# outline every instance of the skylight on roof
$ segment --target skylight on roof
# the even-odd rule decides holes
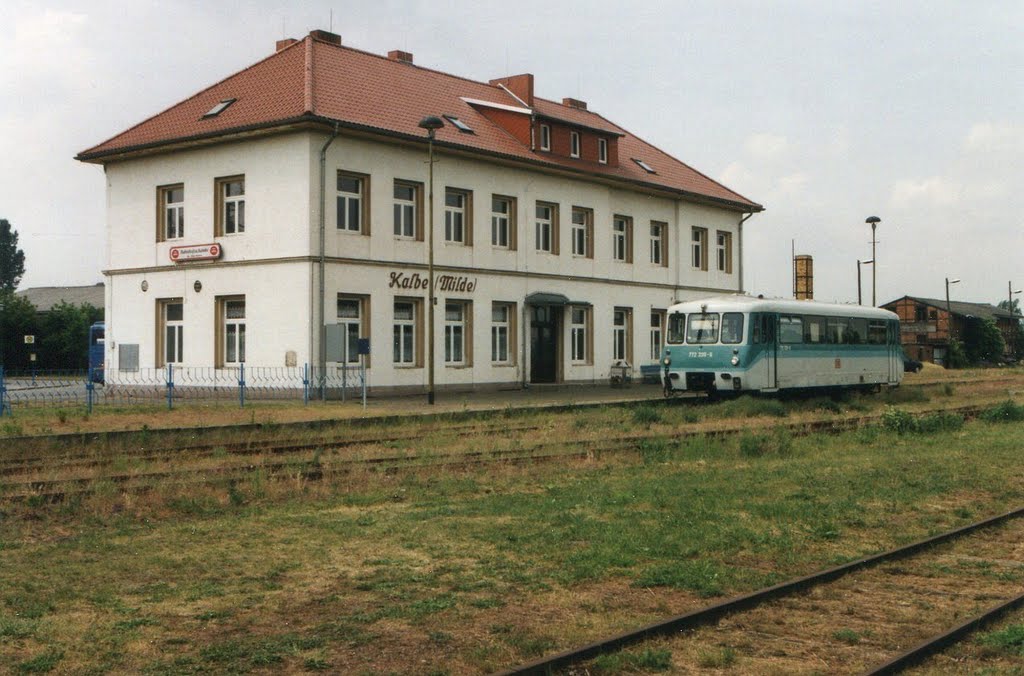
[[[204,118],[216,117],[236,101],[236,98],[231,98],[222,100],[201,117]]]
[[[648,173],[653,174],[657,173],[651,166],[641,159],[636,158],[632,158],[634,162]]]
[[[450,115],[444,115],[445,118],[461,132],[466,133],[475,133],[473,129],[464,122],[457,117]]]

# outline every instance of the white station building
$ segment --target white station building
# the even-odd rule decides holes
[[[328,376],[359,363],[362,338],[369,384],[376,391],[425,391],[432,365],[437,390],[606,381],[616,361],[636,366],[657,361],[667,307],[682,300],[743,291],[743,224],[762,208],[590,110],[579,100],[550,101],[534,96],[532,74],[478,82],[416,66],[410,53],[394,50],[384,57],[343,46],[338,35],[316,30],[302,40],[280,40],[274,54],[77,156],[82,161],[103,165],[107,183],[106,315],[107,381],[113,383],[143,369],[200,368],[226,372],[264,368],[304,369]],[[437,301],[429,312],[431,272]],[[436,131],[420,124],[432,116]]]

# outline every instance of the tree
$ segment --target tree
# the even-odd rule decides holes
[[[17,287],[24,273],[24,253],[18,246],[18,234],[6,219],[0,219],[0,291],[13,292]]]
[[[968,361],[972,364],[976,364],[980,362],[996,362],[1002,359],[1005,348],[1005,343],[1001,333],[992,320],[981,318],[970,318],[965,325],[964,345]]]
[[[89,304],[73,305],[62,301],[40,319],[38,362],[42,369],[65,369],[82,370],[88,368],[88,332],[91,324],[103,318],[103,312]]]
[[[29,355],[34,346],[24,344],[24,336],[37,334],[37,316],[35,307],[25,298],[17,296],[12,292],[0,290],[0,348],[0,362],[8,372],[30,368],[30,360]]]
[[[1015,298],[1011,301],[1008,299],[999,301],[997,305],[998,308],[1010,311],[1014,315],[1021,315],[1020,303],[1019,299]]]

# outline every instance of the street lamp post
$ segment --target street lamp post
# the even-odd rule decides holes
[[[1021,294],[1024,290],[1020,289],[1014,290],[1012,287],[1012,280],[1008,284],[1008,304],[1007,308],[1011,315],[1011,323],[1015,314],[1013,308],[1013,296],[1017,294]],[[1020,331],[1015,326],[1012,335],[1014,344],[1011,346],[1012,356],[1016,358],[1019,348],[1017,337]]]
[[[869,259],[870,260],[863,261],[857,260],[857,281],[858,301],[858,305],[862,305],[861,280],[861,266],[867,264],[873,264],[874,261]]]
[[[1012,280],[1008,284],[1008,304],[1007,308],[1013,316],[1014,313],[1013,308],[1013,296],[1017,294],[1021,294],[1023,290],[1022,289],[1014,290],[1012,288]]]
[[[429,306],[428,317],[428,404],[433,405],[435,401],[435,291],[434,268],[434,191],[433,170],[434,158],[433,147],[436,130],[443,127],[445,123],[437,116],[427,116],[422,119],[418,126],[426,130],[428,134],[429,190],[428,207],[428,282],[429,286],[428,301]]]
[[[952,280],[947,277],[945,280],[945,285],[947,309],[947,326],[950,342],[953,338],[953,321],[950,301],[949,286],[960,282],[961,280],[958,278]]]
[[[876,216],[871,216],[866,219],[866,223],[870,224],[872,232],[872,279],[872,307],[877,307],[876,296],[876,274],[877,266],[874,261],[877,261],[876,250],[876,226],[882,220]]]

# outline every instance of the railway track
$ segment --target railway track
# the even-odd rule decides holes
[[[1024,509],[1018,509],[943,534],[660,621],[500,672],[502,676],[563,673],[584,674],[588,661],[643,642],[671,652],[673,669],[688,672],[726,665],[739,672],[893,674],[919,662],[1011,610],[1024,606]]]
[[[417,434],[386,434],[368,438],[281,442],[196,445],[184,448],[100,456],[94,453],[0,464],[0,502],[39,501],[58,502],[71,496],[87,494],[98,486],[116,485],[122,492],[144,492],[172,478],[215,485],[240,481],[257,472],[269,479],[329,480],[361,469],[391,473],[412,469],[442,469],[465,468],[487,464],[516,464],[572,460],[604,454],[642,451],[644,444],[678,442],[692,438],[723,438],[746,433],[764,424],[762,420],[710,430],[674,430],[670,432],[636,432],[612,435],[606,433],[578,434],[574,441],[512,443],[510,448],[501,448],[499,436],[541,429],[538,425],[465,426],[446,430],[456,439],[486,439],[488,450],[380,452],[379,445],[401,441],[415,441]],[[773,423],[773,429],[783,429],[794,435],[842,432],[878,422],[880,415]],[[983,410],[976,405],[943,410],[969,419]],[[358,456],[357,449],[373,449],[371,454]],[[116,468],[126,463],[135,466],[129,470]]]

